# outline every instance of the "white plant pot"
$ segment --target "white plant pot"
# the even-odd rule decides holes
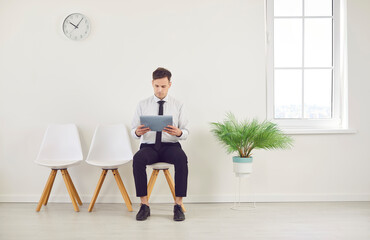
[[[237,177],[244,177],[249,176],[252,172],[253,168],[253,158],[251,157],[249,158],[233,157],[233,168],[234,172]]]

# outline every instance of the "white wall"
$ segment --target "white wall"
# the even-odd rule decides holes
[[[76,123],[79,128],[84,151],[86,157],[95,126],[100,123],[124,123],[129,127],[137,102],[151,95],[151,73],[158,66],[168,67],[173,73],[173,84],[170,94],[185,102],[191,123],[191,136],[182,144],[189,158],[189,184],[187,201],[232,201],[237,181],[232,172],[231,156],[225,153],[210,132],[209,122],[222,120],[226,111],[231,111],[241,118],[266,118],[266,100],[264,28],[264,1],[260,0],[144,1],[92,1],[0,0],[0,201],[38,201],[50,170],[34,163],[47,123]],[[319,135],[294,135],[295,146],[292,150],[267,152],[256,150],[254,172],[248,182],[242,182],[243,200],[270,201],[353,200],[370,200],[370,158],[366,151],[370,142],[370,115],[368,111],[370,64],[370,29],[364,24],[370,22],[370,2],[363,0],[349,0],[348,4],[349,80],[349,126],[359,131],[355,134]],[[91,34],[85,41],[77,42],[67,39],[62,32],[61,25],[65,17],[72,12],[81,12],[88,16],[93,24]],[[85,164],[70,169],[70,173],[83,200],[89,202],[102,170]],[[109,174],[97,201],[104,202],[123,202],[113,177]],[[172,201],[163,176],[158,179],[151,201]],[[131,163],[119,169],[132,200],[136,202]],[[62,179],[58,174],[50,201],[70,201]],[[132,140],[133,150],[137,149],[139,144],[136,140]],[[249,197],[252,190],[255,194],[254,198]]]

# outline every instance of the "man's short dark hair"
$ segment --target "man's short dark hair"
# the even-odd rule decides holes
[[[158,68],[153,72],[152,77],[153,75],[153,80],[162,78],[167,77],[170,82],[171,78],[172,75],[170,71],[164,68],[160,67]]]

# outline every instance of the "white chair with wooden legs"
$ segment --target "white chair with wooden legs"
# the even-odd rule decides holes
[[[163,172],[165,176],[172,194],[174,201],[176,200],[175,189],[175,185],[170,173],[169,170],[169,168],[174,165],[164,162],[160,162],[153,164],[149,165],[153,170],[150,178],[148,184],[147,190],[147,194],[148,202],[154,186],[160,170],[163,170]],[[182,203],[182,208],[185,213],[187,211]]]
[[[109,169],[111,170],[114,176],[125,203],[129,211],[133,211],[131,201],[124,185],[118,171],[118,167],[127,163],[132,160],[133,156],[130,142],[126,128],[123,124],[118,124],[114,125],[101,125],[96,128],[86,161],[89,164],[100,167],[102,168],[102,172],[93,196],[89,206],[88,211],[91,212],[93,208],[103,183]]]
[[[82,205],[82,202],[79,196],[68,172],[67,168],[79,164],[83,159],[83,155],[78,130],[75,124],[53,124],[48,126],[42,142],[38,156],[35,162],[40,165],[51,168],[51,172],[36,209],[38,213],[43,205],[46,206],[48,202],[57,172],[59,170],[61,171],[63,178],[73,205],[75,211],[79,213],[79,208],[77,204]]]

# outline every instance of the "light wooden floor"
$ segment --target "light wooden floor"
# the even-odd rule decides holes
[[[34,212],[37,204],[25,203],[0,203],[0,240],[25,239],[29,240],[70,239],[149,239],[230,239],[234,240],[241,239],[292,239],[296,240],[303,239],[311,240],[318,239],[349,239],[353,240],[370,239],[370,202],[339,202],[335,203],[257,203],[257,208],[246,211],[235,211],[230,209],[232,203],[214,204],[186,204],[187,212],[185,222],[173,222],[172,217],[173,206],[169,204],[151,204],[151,210],[152,216],[145,222],[136,222],[135,217],[139,204],[133,204],[134,212],[128,212],[124,204],[96,204],[92,213],[88,212],[86,203],[80,208],[81,212],[74,212],[72,204],[64,204],[50,203],[39,212]]]

